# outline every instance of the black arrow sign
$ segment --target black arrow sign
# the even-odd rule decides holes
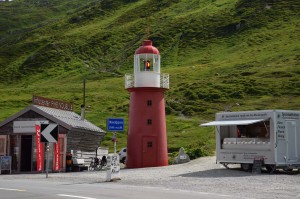
[[[57,143],[58,139],[58,125],[56,124],[41,124],[41,142],[52,143]]]

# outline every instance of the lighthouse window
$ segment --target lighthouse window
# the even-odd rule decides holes
[[[147,100],[147,106],[152,106],[152,100]]]
[[[147,142],[147,146],[148,148],[152,148],[152,144],[153,146],[152,142]]]
[[[148,119],[147,122],[148,125],[152,125],[152,119]]]
[[[144,67],[146,71],[150,71],[151,66],[151,62],[149,60],[145,61],[147,60],[144,60]]]

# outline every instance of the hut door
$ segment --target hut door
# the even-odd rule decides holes
[[[157,154],[157,150],[156,137],[145,137],[141,138],[143,139],[143,158],[142,156],[143,164],[142,162],[143,167],[147,167],[156,166]]]
[[[298,157],[297,150],[297,136],[296,121],[292,121],[292,120],[290,121],[286,121],[286,127],[287,145],[287,161],[289,162],[293,162],[297,161]]]
[[[32,135],[22,135],[21,138],[21,171],[31,171],[32,159]]]
[[[0,156],[5,156],[6,154],[6,142],[7,144],[6,137],[8,136],[4,135],[0,135]]]

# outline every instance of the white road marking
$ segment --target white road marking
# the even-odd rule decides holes
[[[65,197],[79,198],[86,199],[97,199],[95,198],[81,196],[72,195],[62,194],[57,194],[58,196]]]
[[[208,192],[204,192],[188,190],[179,189],[165,188],[161,188],[161,190],[165,191],[169,192],[167,191],[171,191],[173,192],[178,191],[184,193],[198,194],[203,195],[208,195],[220,197],[225,198],[231,198],[235,197],[233,195],[221,194]],[[142,186],[143,187],[147,189],[156,189],[156,190],[160,188],[156,187],[152,187],[146,186]],[[128,187],[137,188],[141,187],[140,186],[128,185],[127,186]],[[255,198],[250,198],[246,197],[248,198],[243,198],[246,199],[257,199]]]
[[[26,190],[18,189],[4,188],[0,188],[0,190],[14,191],[21,191],[19,192],[23,191],[27,191]]]

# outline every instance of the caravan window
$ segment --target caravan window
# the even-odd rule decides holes
[[[257,122],[257,123],[245,125],[225,126],[220,126],[220,128],[221,144],[222,148],[235,147],[234,145],[238,145],[241,146],[245,145],[249,146],[252,144],[268,144],[270,141],[270,122],[269,120],[267,121]]]
[[[270,138],[270,122],[268,121],[263,121],[265,122],[260,122],[252,124],[246,125],[226,126],[220,126],[220,134],[222,138]]]
[[[270,128],[269,120],[264,122],[254,123],[255,124],[247,125],[237,126],[237,137],[252,138],[270,138],[270,132],[269,134]]]

